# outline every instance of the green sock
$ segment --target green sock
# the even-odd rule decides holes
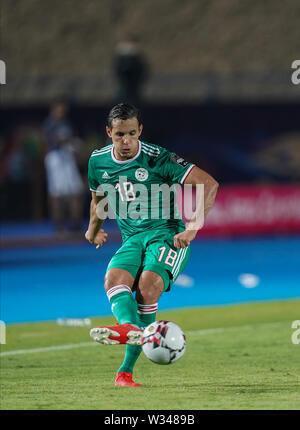
[[[130,292],[123,291],[111,297],[110,301],[113,314],[119,323],[120,324],[128,323],[133,324],[139,326],[139,321],[137,311],[137,304],[134,298]],[[133,367],[140,354],[141,347],[132,345],[126,345],[126,349],[125,358],[123,363],[118,372],[123,371],[132,373]]]
[[[126,351],[124,360],[118,372],[128,372],[132,373],[133,372],[133,368],[142,350],[141,346],[127,345],[126,346]],[[143,329],[144,328],[148,325],[155,321],[156,316],[156,312],[151,314],[139,314],[139,327]]]
[[[139,314],[139,325],[141,329],[143,329],[147,327],[149,325],[155,321],[156,317],[156,311],[155,313],[145,314]]]
[[[138,325],[139,323],[137,312],[137,304],[131,293],[125,291],[115,295],[110,299],[111,307],[113,314],[119,323],[120,324],[128,323]]]
[[[119,372],[127,372],[131,373],[133,372],[133,368],[141,352],[141,346],[130,345],[126,345],[126,349],[124,361],[118,371]]]

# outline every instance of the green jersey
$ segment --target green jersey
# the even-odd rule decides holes
[[[178,210],[175,184],[183,184],[185,179],[194,165],[187,162],[175,154],[159,146],[139,141],[139,146],[137,154],[129,160],[121,161],[115,158],[113,145],[109,145],[92,153],[89,161],[88,178],[90,190],[104,192],[115,215],[124,240],[136,233],[151,229],[168,228],[177,231],[183,231],[185,227]]]

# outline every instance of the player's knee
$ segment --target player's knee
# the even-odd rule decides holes
[[[130,287],[131,288],[133,284],[134,280],[133,276],[128,272],[122,269],[115,268],[111,268],[106,274],[104,278],[104,287],[105,291],[108,291],[109,289],[118,285],[125,285]]]
[[[153,272],[143,272],[140,278],[138,287],[137,292],[137,297],[138,301],[144,304],[149,304],[156,303],[164,290],[164,281],[160,276]]]
[[[156,288],[150,287],[147,288],[143,287],[139,287],[139,294],[137,294],[138,303],[139,302],[145,304],[150,304],[157,303],[160,293]]]

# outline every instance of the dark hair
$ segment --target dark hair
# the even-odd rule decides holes
[[[119,119],[124,120],[131,119],[136,117],[138,121],[139,126],[141,122],[140,114],[139,110],[134,106],[130,104],[126,103],[120,103],[112,108],[109,113],[107,120],[107,125],[108,123],[109,128],[112,128],[112,121],[115,119]]]

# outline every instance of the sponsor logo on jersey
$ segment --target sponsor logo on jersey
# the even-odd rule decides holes
[[[149,174],[147,170],[143,168],[140,168],[136,170],[135,175],[136,179],[140,181],[144,181],[148,179]]]
[[[175,154],[172,154],[171,157],[172,160],[178,164],[184,167],[186,167],[189,163],[182,158]]]
[[[110,179],[110,177],[106,171],[105,171],[102,176],[103,179]]]

